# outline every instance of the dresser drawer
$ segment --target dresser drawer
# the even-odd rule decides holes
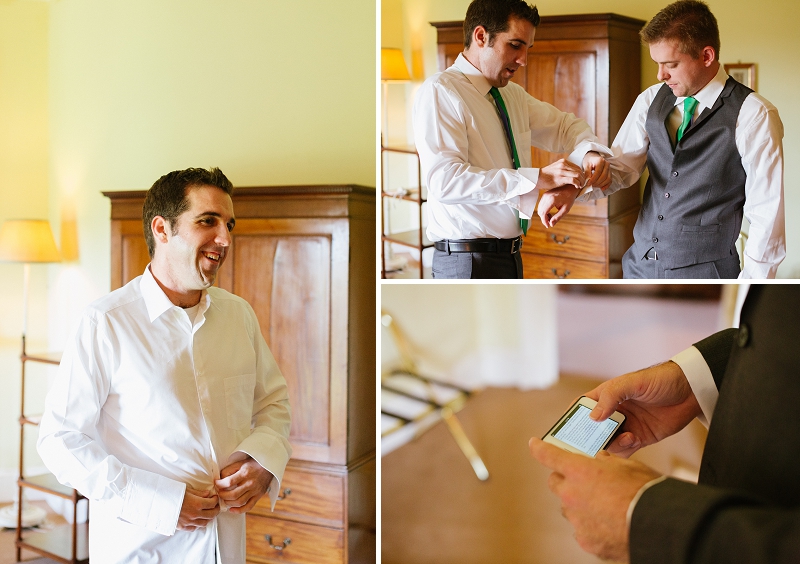
[[[287,467],[284,476],[279,495],[280,499],[276,503],[274,512],[270,511],[269,497],[265,494],[250,513],[258,515],[267,515],[273,517],[293,519],[330,527],[344,527],[344,477],[340,475]]]
[[[344,530],[337,529],[248,514],[246,534],[246,550],[248,562],[263,563],[330,564],[341,564],[344,560]]]
[[[608,267],[606,263],[586,261],[528,253],[524,253],[522,257],[524,278],[555,279],[603,279],[609,277]]]
[[[570,221],[568,218],[561,221],[553,228],[545,229],[537,217],[531,223],[523,245],[523,252],[527,252],[579,259],[598,260],[606,260],[608,255],[607,234],[607,226]]]

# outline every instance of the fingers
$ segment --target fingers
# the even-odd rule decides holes
[[[228,510],[232,513],[239,514],[245,513],[253,509],[260,498],[260,496],[252,496],[244,505],[237,507],[232,507]]]
[[[631,432],[627,432],[621,434],[610,443],[607,448],[608,452],[624,458],[629,458],[634,453],[641,448],[642,444],[640,440]]]
[[[593,162],[587,162],[585,166],[585,173],[588,179],[587,183],[588,185],[603,188],[607,188],[611,181],[610,172],[610,164],[603,158],[593,159]]]
[[[549,227],[555,226],[558,221],[571,209],[571,205],[565,204],[560,207],[555,214],[548,214],[549,222]]]
[[[208,491],[198,490],[191,488],[187,486],[185,491],[197,497],[201,497],[206,498],[210,497],[214,495],[213,491]]]
[[[623,380],[615,379],[607,382],[600,392],[596,405],[590,414],[591,418],[596,421],[602,421],[608,418],[617,408],[624,401],[629,398],[629,394],[620,383],[624,384]]]
[[[558,495],[562,485],[565,481],[565,477],[561,474],[557,472],[552,472],[548,478],[548,487],[550,491]]]
[[[229,465],[220,470],[220,478],[226,478],[233,475],[238,472],[241,467],[245,462],[245,460],[241,460]]]
[[[537,212],[544,227],[547,228],[549,227],[550,217],[549,211],[554,205],[554,198],[549,192],[545,192],[542,196],[538,205]]]
[[[529,449],[531,454],[538,462],[544,466],[562,474],[574,464],[573,457],[579,457],[579,455],[569,453],[551,444],[546,443],[537,437],[534,437],[529,440]]]
[[[541,169],[540,168],[539,179],[536,186],[541,190],[550,190],[559,186],[570,185],[580,189],[583,184],[584,173],[582,168],[564,159],[561,159]]]

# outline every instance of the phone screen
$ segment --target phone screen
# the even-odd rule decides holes
[[[619,425],[619,423],[610,419],[600,422],[596,422],[589,417],[591,409],[578,403],[573,409],[552,433],[553,437],[594,457],[603,446],[608,438],[613,434]]]

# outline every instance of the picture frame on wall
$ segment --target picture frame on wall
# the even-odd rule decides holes
[[[755,91],[756,89],[756,63],[730,63],[728,64],[724,64],[724,69],[729,75],[742,84]]]

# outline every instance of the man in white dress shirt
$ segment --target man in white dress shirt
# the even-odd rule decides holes
[[[608,165],[599,152],[607,154],[608,149],[600,145],[586,122],[532,97],[520,86],[509,81],[525,64],[540,20],[538,10],[522,0],[474,0],[468,8],[464,23],[465,49],[450,68],[429,78],[417,93],[413,115],[415,141],[428,190],[428,238],[435,243],[433,262],[433,278],[522,278],[521,236],[534,212],[539,194],[551,190],[550,207],[540,214],[545,225],[553,225],[569,208],[575,198],[563,187],[580,189],[586,185],[607,187],[610,182]],[[532,168],[531,145],[553,152],[568,152],[570,156],[540,169]],[[552,217],[547,213],[553,206],[558,210]]]
[[[190,562],[200,564],[243,564],[245,560],[245,514],[268,491],[273,507],[291,450],[289,443],[290,413],[286,384],[263,338],[253,310],[244,300],[212,285],[230,247],[235,218],[230,194],[234,187],[219,169],[189,169],[164,175],[147,193],[142,220],[152,262],[141,276],[90,305],[81,316],[76,332],[68,343],[42,419],[38,447],[42,459],[60,482],[77,489],[91,501],[89,552],[92,563]]]
[[[634,233],[635,242],[623,257],[624,278],[774,278],[778,267],[785,256],[782,125],[777,109],[767,100],[728,76],[719,62],[720,41],[717,21],[705,3],[694,0],[679,0],[660,11],[640,33],[658,67],[658,83],[639,95],[612,145],[612,185],[606,190],[591,190],[577,199],[602,197],[634,184],[647,166],[649,175]],[[736,241],[740,234],[743,215],[750,223],[741,272]]]

